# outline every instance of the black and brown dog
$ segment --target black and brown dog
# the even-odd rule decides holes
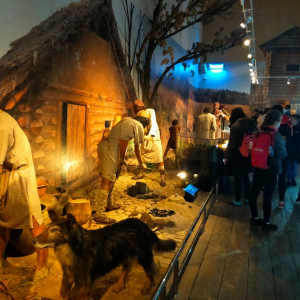
[[[176,247],[176,242],[173,240],[161,240],[157,236],[145,223],[137,219],[127,219],[101,229],[95,230],[86,230],[79,225],[72,214],[68,214],[66,218],[57,218],[56,213],[49,212],[52,223],[49,224],[45,231],[34,239],[34,245],[38,248],[54,248],[55,252],[63,270],[63,277],[61,289],[61,299],[69,299],[69,294],[74,282],[74,294],[76,299],[84,300],[88,298],[91,292],[94,281],[122,264],[122,271],[118,282],[113,287],[113,291],[118,292],[125,287],[125,280],[130,268],[132,260],[137,259],[144,269],[147,277],[147,279],[142,289],[143,294],[149,293],[153,283],[153,278],[155,269],[153,257],[153,250],[160,252],[173,251]]]

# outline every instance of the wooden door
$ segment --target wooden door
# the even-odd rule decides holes
[[[67,104],[67,122],[66,155],[67,166],[66,171],[66,183],[73,181],[84,175],[85,171],[85,164],[84,166],[85,158],[85,128],[85,106]]]

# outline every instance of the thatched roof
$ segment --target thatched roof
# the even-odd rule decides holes
[[[82,0],[77,3],[72,3],[67,7],[60,9],[38,25],[32,28],[28,34],[11,43],[11,48],[0,60],[0,102],[10,93],[20,86],[29,76],[33,74],[33,71],[40,70],[50,65],[54,56],[63,51],[67,51],[67,42],[75,38],[80,34],[83,29],[87,27],[92,20],[99,20],[99,17],[105,16],[110,30],[111,38],[125,85],[129,99],[134,101],[135,97],[135,92],[126,63],[126,61],[118,34],[115,20],[111,4],[111,0]]]
[[[289,50],[295,50],[299,51],[300,47],[300,28],[298,27],[294,27],[290,29],[270,40],[261,45],[260,46],[261,50],[265,53],[276,50],[288,49]]]

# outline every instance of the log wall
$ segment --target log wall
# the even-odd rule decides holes
[[[289,101],[292,105],[300,101],[300,79],[291,79],[289,84],[287,84],[287,78],[269,78],[267,82],[267,88],[268,98],[273,102],[284,99]],[[271,54],[270,64],[268,66],[268,59],[267,62],[267,69],[268,71],[267,76],[289,76],[291,77],[296,76],[300,76],[300,72],[285,72],[285,65],[287,64],[300,65],[300,53],[287,51],[276,51]]]
[[[77,161],[83,160],[79,163],[85,166],[85,175],[90,173],[98,166],[97,145],[101,141],[104,129],[105,120],[114,120],[115,115],[127,114],[128,103],[122,78],[115,58],[109,42],[104,40],[87,30],[80,40],[69,44],[67,53],[54,59],[51,70],[43,76],[48,86],[25,105],[21,102],[15,106],[19,111],[18,122],[26,134],[30,142],[37,176],[42,177],[50,182],[54,186],[63,186],[62,174],[66,174],[68,178],[78,179],[77,175],[70,176],[70,168],[65,160],[67,147],[63,144],[64,124],[72,124],[67,118],[67,114],[63,114],[64,104],[68,104],[84,106],[85,115],[83,128],[85,132],[79,134],[85,138],[84,155],[80,146],[78,155],[72,152]],[[69,125],[68,131],[69,139],[73,132]]]

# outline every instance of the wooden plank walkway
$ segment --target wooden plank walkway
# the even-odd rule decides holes
[[[250,228],[249,221],[251,216],[249,205],[243,204],[241,208],[226,204],[233,200],[233,182],[231,182],[230,191],[220,195],[207,222],[206,231],[201,237],[196,247],[179,287],[180,300],[267,300],[300,300],[300,208],[294,206],[298,193],[298,187],[288,189],[286,195],[286,206],[284,210],[279,210],[277,188],[273,198],[271,221],[279,226],[278,231],[269,233],[261,231],[261,227]],[[262,194],[259,199],[260,214],[262,218]],[[300,186],[300,178],[298,178],[298,186]]]

